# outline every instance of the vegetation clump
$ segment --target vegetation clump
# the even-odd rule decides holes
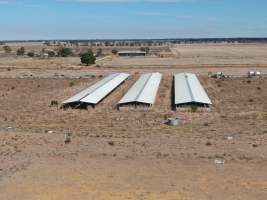
[[[24,47],[20,47],[17,51],[17,56],[24,56],[25,54],[25,48]]]
[[[87,66],[91,64],[95,64],[96,57],[94,55],[92,51],[93,50],[89,50],[86,52],[81,54],[81,62],[82,64],[86,64]]]
[[[69,48],[60,48],[58,51],[57,55],[60,57],[69,57],[69,56],[73,55],[73,53],[71,49]]]
[[[5,53],[11,53],[12,50],[10,46],[3,46],[3,49]]]
[[[34,57],[35,56],[34,52],[28,52],[27,55],[29,57]]]

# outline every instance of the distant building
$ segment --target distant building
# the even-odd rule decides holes
[[[146,52],[144,51],[120,51],[116,54],[119,56],[127,56],[131,57],[138,56],[146,56]]]

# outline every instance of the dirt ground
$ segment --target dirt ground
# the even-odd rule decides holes
[[[127,67],[93,67],[89,69],[79,66],[76,58],[68,58],[74,62],[69,66],[67,61],[54,60],[64,67],[55,69],[49,65],[41,64],[23,67],[18,60],[0,61],[0,200],[70,200],[74,199],[119,200],[129,199],[136,200],[208,200],[239,200],[265,200],[267,195],[267,90],[267,78],[248,78],[244,76],[249,67],[245,65],[235,66],[217,67],[215,58],[213,67],[207,67],[177,66],[162,68],[141,66],[133,69]],[[210,112],[197,111],[193,112],[171,111],[171,93],[173,73],[187,71],[196,72],[213,103]],[[60,103],[78,91],[98,81],[102,76],[119,70],[131,73],[131,77],[103,101],[94,109],[84,110],[60,109]],[[142,73],[149,71],[158,71],[164,74],[155,104],[150,110],[116,110],[116,104]],[[223,69],[235,76],[221,80],[208,78],[207,71]],[[171,116],[181,118],[181,125],[174,127],[165,125],[166,118]],[[64,144],[65,133],[72,133],[71,143]],[[59,106],[50,106],[52,100],[59,102]],[[225,164],[214,164],[215,160],[224,160]],[[261,71],[267,71],[262,64]],[[12,65],[13,69],[7,69]]]

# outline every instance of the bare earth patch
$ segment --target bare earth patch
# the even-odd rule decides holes
[[[190,64],[183,65],[151,67],[145,65],[132,68],[128,66],[122,67],[118,66],[97,68],[79,66],[76,58],[70,58],[70,61],[55,60],[54,62],[63,63],[62,67],[56,68],[44,61],[36,67],[31,65],[29,61],[8,61],[0,62],[0,200],[77,200],[88,199],[105,200],[109,199],[120,200],[130,199],[135,200],[193,200],[197,199],[228,200],[265,200],[267,195],[267,89],[267,80],[265,76],[260,78],[248,78],[244,76],[249,68],[246,64],[234,67],[230,65],[217,67],[215,57],[212,66],[195,67]],[[172,93],[171,88],[174,73],[183,71],[196,72],[213,103],[210,112],[190,112],[172,111],[171,101]],[[77,92],[101,79],[103,75],[118,71],[129,72],[132,76],[94,109],[84,110],[60,109],[61,102]],[[155,105],[147,111],[128,109],[117,111],[116,104],[142,72],[158,71],[164,74]],[[234,76],[223,80],[209,79],[206,72],[224,70]],[[172,127],[165,125],[167,117],[178,117],[183,121],[178,127]],[[65,133],[71,133],[71,143],[64,143]],[[183,47],[182,56],[192,54]],[[225,161],[225,164],[214,164],[215,159]],[[263,63],[260,68],[266,73],[266,68]],[[192,49],[193,54],[199,51],[197,47]],[[52,100],[60,105],[51,106]],[[232,55],[235,51],[239,56],[239,50],[233,49]],[[74,62],[68,67],[67,62]],[[220,49],[214,53],[221,54]],[[27,67],[21,66],[25,62]],[[14,68],[8,69],[12,64]]]

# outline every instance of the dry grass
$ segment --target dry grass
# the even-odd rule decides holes
[[[45,200],[94,199],[171,199],[214,199],[247,200],[254,199],[265,200],[266,195],[267,125],[267,78],[248,78],[243,77],[227,78],[223,81],[209,78],[205,74],[211,70],[227,70],[230,74],[244,75],[248,69],[248,65],[232,68],[230,64],[226,67],[216,67],[216,57],[212,68],[199,68],[190,66],[158,68],[142,66],[133,69],[128,67],[90,68],[76,67],[76,58],[62,59],[52,59],[55,64],[49,64],[50,60],[35,60],[27,59],[9,60],[0,60],[0,199],[30,200],[39,199]],[[173,73],[185,71],[196,72],[214,104],[209,112],[184,112],[171,110],[172,82]],[[99,76],[118,71],[130,72],[132,76],[94,109],[84,110],[61,109],[55,104],[51,107],[51,102],[61,102],[77,92],[99,80]],[[143,72],[159,71],[164,74],[158,93],[156,102],[152,109],[145,110],[117,110],[115,105]],[[166,126],[165,122],[167,117],[177,117],[182,120],[182,124],[176,127]],[[225,166],[215,166],[213,162],[215,158],[225,159]],[[71,133],[71,144],[64,143],[66,133]],[[192,49],[192,54],[196,54],[197,47]],[[188,55],[186,46],[183,55]],[[233,49],[230,56],[239,50]],[[215,54],[222,54],[219,49]],[[12,67],[9,71],[5,66]],[[132,59],[127,59],[130,64]]]

